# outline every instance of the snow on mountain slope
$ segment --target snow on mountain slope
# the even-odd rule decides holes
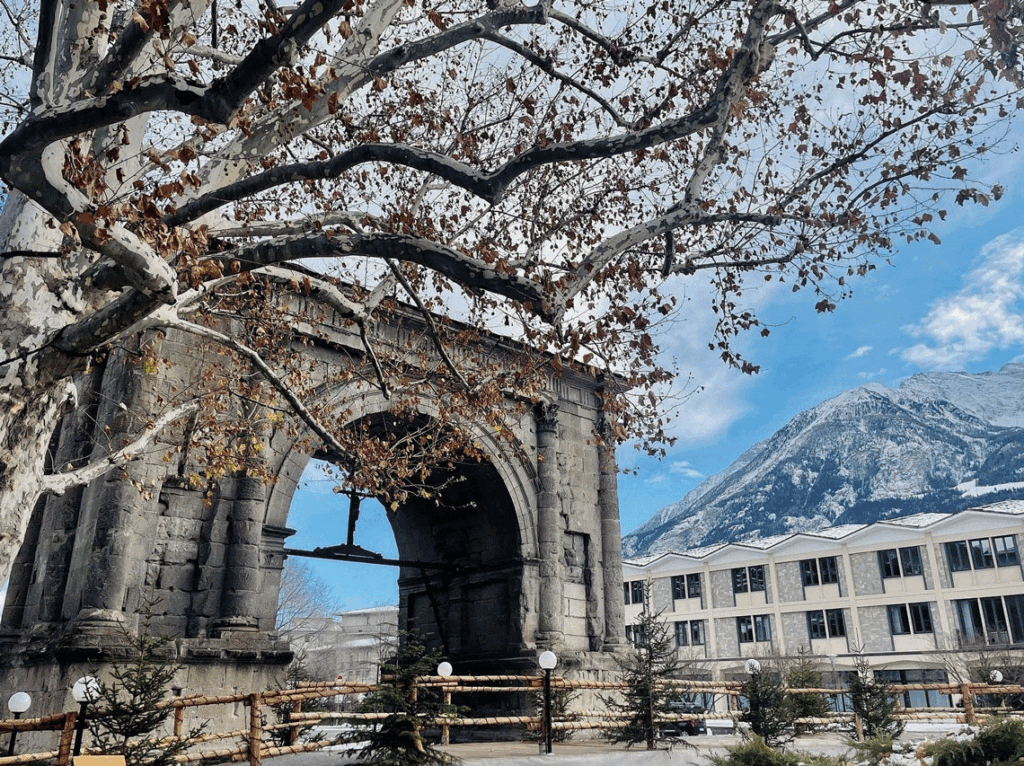
[[[679,501],[664,508],[623,539],[623,553],[630,556],[822,527],[837,523],[865,523],[893,515],[926,510],[956,510],[976,502],[986,485],[998,496],[1024,494],[1016,484],[1024,480],[1024,365],[1010,364],[997,373],[930,373],[915,375],[895,390],[875,383],[847,391],[798,415],[770,438],[751,447],[725,471],[709,478]],[[969,496],[956,487],[975,481]]]

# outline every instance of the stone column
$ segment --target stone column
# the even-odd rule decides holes
[[[559,473],[557,463],[558,442],[557,421],[558,404],[542,403],[535,408],[537,442],[538,478],[539,482],[537,531],[540,563],[540,576],[539,613],[537,641],[548,646],[553,645],[561,640],[563,635],[562,536],[559,521],[560,502],[558,494]]]
[[[601,522],[601,552],[603,576],[605,617],[604,626],[604,644],[606,649],[612,650],[624,644],[624,614],[621,539],[617,484],[617,467],[613,442],[609,426],[606,421],[601,424],[601,440],[598,447],[599,465],[599,507]]]
[[[260,554],[263,520],[265,509],[265,486],[262,480],[243,475],[234,481],[234,499],[229,513],[226,555],[220,617],[215,624],[214,632],[223,637],[230,632],[255,632],[258,628],[259,602],[261,586],[261,559]]]

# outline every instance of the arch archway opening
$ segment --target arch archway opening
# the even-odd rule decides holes
[[[427,476],[417,477],[406,492],[388,494],[383,498],[360,496],[357,503],[351,503],[351,484],[341,475],[323,471],[325,455],[311,462],[289,509],[288,525],[299,531],[289,543],[291,552],[313,540],[316,548],[334,547],[343,552],[380,554],[381,563],[400,564],[396,569],[357,563],[317,562],[316,567],[326,581],[338,584],[340,603],[381,603],[381,594],[395,594],[398,605],[399,630],[418,633],[454,662],[506,657],[518,654],[524,637],[520,621],[523,580],[522,538],[514,501],[494,464],[474,454],[470,459],[440,461]],[[364,425],[390,439],[407,437],[410,430],[423,429],[425,419],[409,424],[409,431],[399,431],[400,422],[388,415],[375,415]],[[310,485],[319,485],[320,502],[308,500]],[[352,469],[337,459],[329,461],[341,472]],[[350,514],[352,504],[358,507],[358,519]],[[333,574],[343,567],[346,575]],[[384,534],[382,520],[391,533]]]

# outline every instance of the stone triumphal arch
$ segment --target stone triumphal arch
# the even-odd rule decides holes
[[[31,691],[46,711],[68,706],[70,685],[79,676],[123,654],[145,603],[150,603],[152,631],[174,638],[168,649],[182,666],[179,685],[187,692],[260,689],[275,684],[293,654],[274,632],[279,584],[289,535],[288,512],[304,468],[313,457],[300,441],[280,433],[268,435],[260,447],[273,481],[234,476],[197,489],[161,449],[65,496],[44,498],[35,510],[31,528],[13,569],[0,634],[0,698],[16,689]],[[399,552],[400,627],[431,635],[461,672],[534,670],[536,652],[550,647],[582,673],[606,670],[623,637],[620,538],[613,448],[599,437],[605,427],[601,380],[567,366],[528,407],[509,396],[511,433],[499,438],[488,424],[469,424],[484,459],[458,468],[460,481],[447,484],[447,510],[441,512],[431,499],[414,496],[390,516]],[[80,406],[68,415],[53,446],[54,465],[76,464],[117,444],[131,412],[144,411],[170,376],[185,376],[201,364],[192,338],[172,333],[151,340],[167,363],[158,376],[142,374],[134,355],[115,348],[80,381]],[[324,375],[324,396],[341,405],[352,421],[387,417],[388,401],[358,386],[330,385],[330,371],[343,367],[361,346],[352,329],[325,309],[316,328],[298,328]],[[422,332],[415,315],[399,313],[376,333],[395,337]],[[424,400],[419,417],[434,418],[437,408]],[[489,337],[490,347],[508,352],[512,345]],[[394,577],[392,569],[372,576]]]

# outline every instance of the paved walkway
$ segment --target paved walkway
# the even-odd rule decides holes
[[[631,766],[707,766],[709,762],[707,756],[724,754],[726,748],[739,742],[737,735],[684,737],[670,749],[647,751],[641,748],[610,744],[599,740],[574,741],[554,744],[552,755],[540,754],[538,743],[513,742],[463,743],[442,748],[461,759],[468,766],[552,766],[557,763],[566,766],[620,766],[627,763]],[[339,766],[358,763],[355,758],[341,751],[333,749],[272,758],[272,766]],[[817,754],[840,755],[850,750],[845,737],[833,734],[803,736],[786,749]]]

